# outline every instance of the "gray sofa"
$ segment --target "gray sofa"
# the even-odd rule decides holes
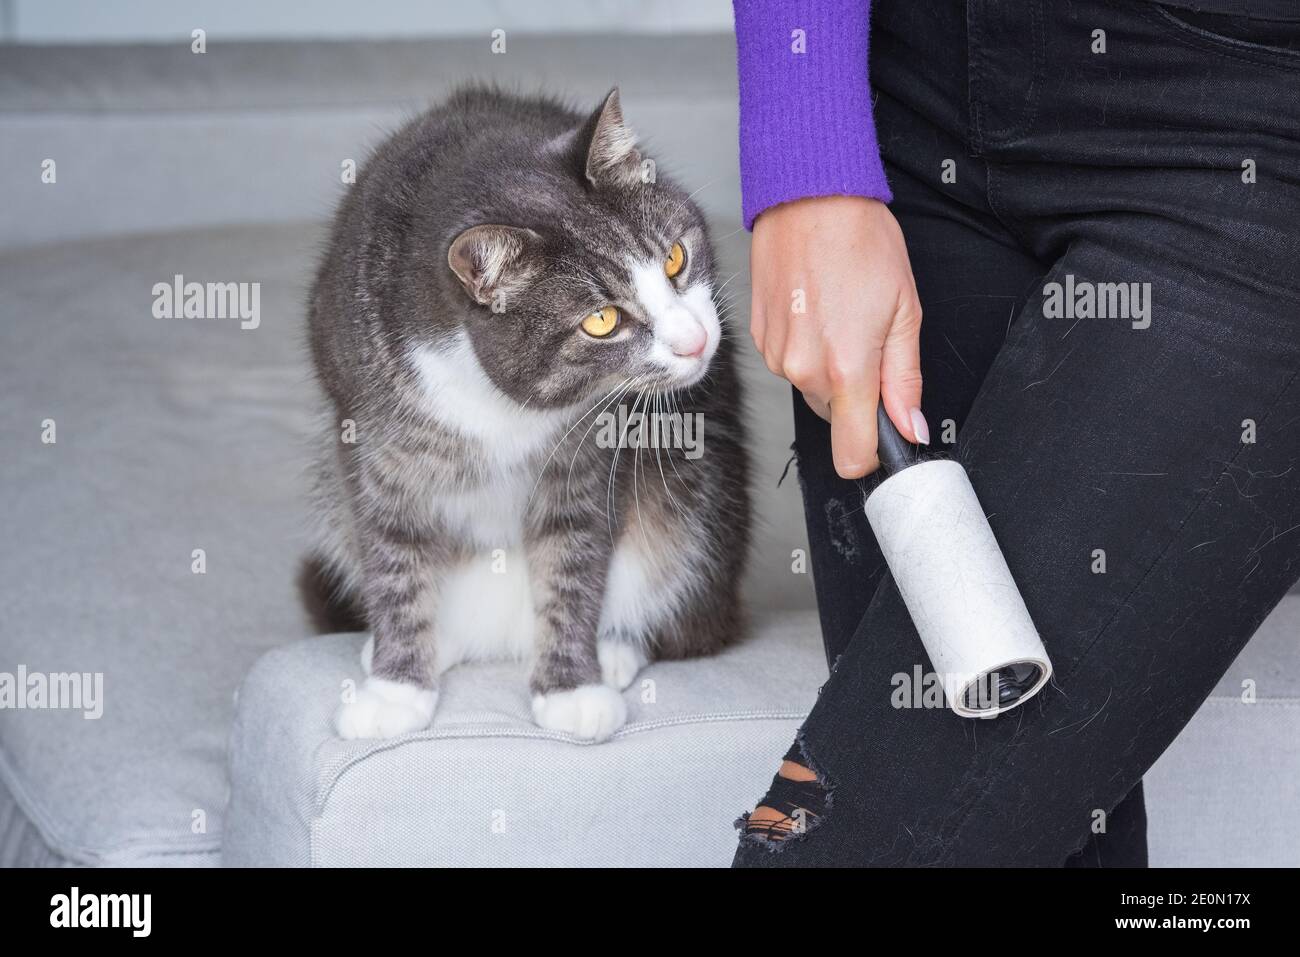
[[[735,841],[731,823],[761,792],[826,674],[808,576],[791,573],[791,551],[805,546],[796,482],[776,483],[789,456],[789,392],[748,358],[759,527],[747,589],[753,635],[717,659],[653,665],[628,692],[630,722],[607,744],[582,745],[532,725],[520,666],[465,666],[450,674],[431,730],[387,742],[340,742],[327,723],[344,681],[358,679],[360,635],[312,637],[293,587],[306,522],[302,492],[312,388],[303,351],[301,304],[344,159],[363,159],[367,143],[466,76],[567,92],[590,104],[618,81],[630,120],[711,213],[727,273],[745,268],[748,237],[738,228],[733,51],[729,37],[512,39],[509,56],[492,57],[485,40],[338,44],[219,44],[197,57],[179,40],[176,47],[0,50],[0,184],[7,213],[0,239],[0,497],[6,541],[0,551],[0,671],[103,673],[103,717],[87,720],[78,710],[0,710],[0,862],[6,865],[727,864]],[[1147,777],[1153,863],[1173,865],[1293,865],[1300,862],[1300,649],[1300,596],[1276,610],[1190,725]],[[231,321],[154,319],[151,288],[177,274],[201,281],[261,282],[261,324],[254,331]],[[43,159],[57,160],[57,182],[41,183]],[[40,441],[52,418],[58,441]],[[1241,700],[1248,680],[1258,700]]]

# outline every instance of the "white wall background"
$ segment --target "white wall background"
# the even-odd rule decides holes
[[[79,0],[0,0],[0,41],[31,43],[105,43],[162,42],[188,36],[194,28],[206,29],[209,39],[383,38],[488,34],[497,27],[525,33],[622,32],[626,33],[711,32],[731,30],[730,0],[319,0],[292,2],[288,0]]]

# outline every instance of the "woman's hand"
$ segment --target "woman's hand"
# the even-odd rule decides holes
[[[928,427],[920,411],[922,383],[919,361],[920,306],[901,229],[886,206],[877,200],[843,195],[802,199],[768,208],[755,221],[751,254],[752,294],[751,336],[771,371],[793,383],[816,413],[831,423],[833,458],[839,476],[856,479],[877,468],[877,402],[882,394],[890,418],[903,436],[921,444],[929,443]]]

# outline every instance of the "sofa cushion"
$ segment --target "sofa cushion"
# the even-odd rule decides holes
[[[228,865],[475,865],[698,866],[729,864],[736,840],[732,823],[764,790],[827,671],[814,612],[789,612],[756,623],[753,637],[713,658],[653,664],[625,691],[629,721],[610,741],[595,746],[537,727],[531,719],[525,666],[506,663],[457,667],[444,677],[434,725],[426,732],[379,741],[342,741],[334,736],[329,721],[346,681],[359,682],[361,635],[334,636],[292,644],[264,656],[242,686],[231,745],[232,801],[226,818],[224,860]]]
[[[77,710],[0,711],[0,781],[53,851],[73,863],[216,863],[226,790],[225,750],[235,686],[263,651],[309,631],[294,590],[294,565],[301,552],[300,449],[308,418],[306,376],[300,352],[299,293],[314,233],[295,227],[103,240],[32,249],[0,257],[0,375],[6,398],[0,405],[0,473],[6,542],[0,553],[6,622],[0,630],[0,672],[102,674],[103,716],[87,719]],[[261,326],[244,332],[232,321],[162,320],[151,316],[152,285],[173,275],[261,282]],[[204,574],[195,574],[195,549],[203,549]],[[41,442],[47,419],[53,422],[53,444]]]

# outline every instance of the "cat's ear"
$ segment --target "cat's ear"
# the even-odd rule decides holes
[[[471,227],[457,236],[450,246],[448,254],[449,266],[471,297],[480,304],[495,305],[529,282],[536,270],[534,257],[542,238],[535,232],[526,228],[490,224]]]
[[[588,181],[595,186],[633,186],[642,182],[640,153],[636,148],[635,134],[625,125],[618,90],[615,86],[579,133],[578,141],[585,149],[585,174]]]

